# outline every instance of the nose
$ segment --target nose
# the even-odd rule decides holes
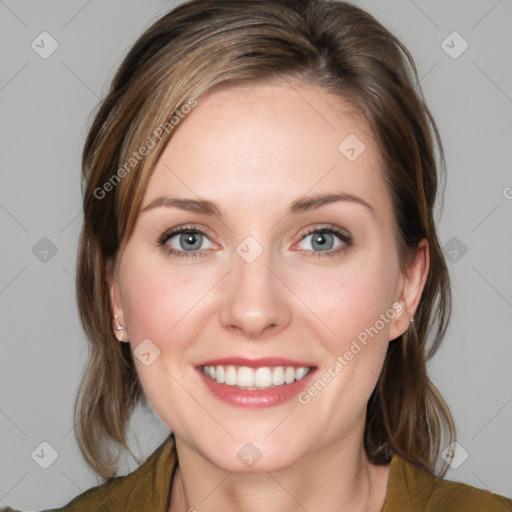
[[[270,336],[274,336],[288,326],[292,316],[290,300],[291,294],[276,271],[272,268],[269,256],[265,250],[255,261],[249,263],[235,253],[233,257],[234,267],[224,280],[222,294],[222,302],[220,310],[220,322],[225,329],[238,333],[248,339],[254,340],[263,339]]]

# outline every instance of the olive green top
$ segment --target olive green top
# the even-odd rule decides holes
[[[413,466],[398,456],[394,456],[392,460],[386,501],[382,512],[512,512],[512,500],[499,495],[464,484],[436,478],[429,473]],[[89,511],[112,512],[139,512],[143,511],[156,512],[167,512],[168,506],[170,484],[177,466],[177,457],[174,438],[171,434],[137,470],[126,476],[113,478],[101,485],[85,492],[62,508],[52,510],[47,512],[80,512]],[[2,508],[3,512],[18,512],[8,508]]]

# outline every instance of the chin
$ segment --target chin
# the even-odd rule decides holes
[[[243,473],[277,472],[292,466],[297,463],[303,453],[305,443],[297,443],[284,435],[270,435],[266,434],[259,437],[238,435],[234,438],[227,438],[220,442],[210,442],[205,446],[200,446],[204,444],[199,442],[198,447],[204,456],[221,469],[228,472]],[[303,445],[301,450],[297,449],[297,444]]]

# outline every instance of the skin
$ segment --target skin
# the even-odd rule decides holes
[[[253,510],[292,511],[301,506],[308,510],[381,510],[385,500],[390,465],[377,467],[369,462],[362,447],[366,404],[377,381],[389,342],[406,331],[420,299],[429,266],[427,241],[422,241],[409,267],[402,273],[395,245],[391,197],[380,174],[379,151],[365,123],[357,117],[344,100],[315,86],[262,83],[219,90],[200,99],[197,106],[179,125],[151,175],[141,210],[161,195],[213,200],[223,212],[222,217],[162,206],[141,212],[133,233],[117,260],[110,284],[112,305],[133,350],[148,337],[161,353],[148,367],[136,360],[138,374],[146,396],[158,415],[175,433],[180,466],[173,483],[170,510]],[[283,357],[312,363],[322,375],[362,332],[395,304],[403,308],[306,406],[294,399],[272,408],[240,409],[220,401],[206,389],[196,369],[201,362],[222,357]],[[196,258],[171,255],[156,242],[167,229],[185,225],[203,228],[207,235]],[[286,215],[287,207],[296,199],[335,191],[358,195],[374,209],[349,201],[332,202],[312,211]],[[332,235],[333,248],[325,252],[313,245],[314,234],[300,240],[308,228],[323,228],[327,223],[349,231],[354,242],[338,255],[324,256],[346,243]],[[355,134],[367,147],[355,161],[349,161],[337,148],[349,134]],[[261,245],[263,253],[249,264],[237,254],[236,247],[249,235]],[[236,454],[248,441],[254,444],[263,456],[251,469],[243,465]],[[184,251],[179,234],[166,243]]]

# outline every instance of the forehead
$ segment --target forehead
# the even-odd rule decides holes
[[[260,213],[262,205],[276,205],[311,193],[342,192],[360,195],[383,214],[390,211],[390,198],[381,175],[380,154],[368,127],[347,101],[318,87],[307,85],[279,85],[266,83],[231,87],[213,92],[198,101],[198,105],[182,119],[159,160],[149,181],[143,205],[164,194],[215,200],[225,209],[240,207]]]

